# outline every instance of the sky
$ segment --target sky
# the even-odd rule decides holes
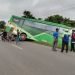
[[[45,18],[52,15],[58,14],[71,19],[75,20],[75,0],[0,0],[0,20],[9,20],[12,15],[21,16],[23,15],[24,10],[26,10],[31,11],[34,16],[37,17]]]

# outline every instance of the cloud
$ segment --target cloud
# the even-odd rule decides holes
[[[72,19],[75,19],[75,15],[74,17],[75,13],[75,0],[0,0],[0,19],[8,19],[11,17],[9,16],[16,15],[21,16],[24,10],[28,10],[32,12],[33,15],[34,13],[34,16],[39,17],[45,18],[46,17],[50,15],[57,14],[64,15],[62,16],[68,17]]]

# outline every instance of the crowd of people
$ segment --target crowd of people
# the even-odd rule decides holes
[[[12,32],[12,30],[9,31],[11,32],[6,32],[5,29],[1,35],[1,37],[2,41],[6,42],[4,41],[12,42],[10,41],[15,40],[17,45],[18,41],[19,43],[19,38],[20,34],[18,29],[17,32],[17,33],[16,37],[13,37]]]
[[[66,54],[69,50],[69,42],[71,47],[70,51],[71,51],[75,52],[75,30],[72,30],[71,40],[71,44],[70,42],[70,38],[69,40],[70,35],[66,34],[64,34],[64,36],[62,38],[62,44],[61,51],[62,53],[65,49],[66,50]],[[59,29],[57,27],[56,30],[53,34],[54,39],[53,44],[53,50],[56,51],[57,51],[56,48],[58,43],[59,33]]]

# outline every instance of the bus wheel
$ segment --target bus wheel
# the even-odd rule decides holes
[[[27,35],[24,33],[23,33],[19,36],[21,36],[21,40],[24,41],[27,39]]]

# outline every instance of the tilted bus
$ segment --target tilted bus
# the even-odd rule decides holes
[[[7,25],[7,27],[13,27],[14,31],[13,29],[13,34],[16,35],[16,32],[18,28],[21,34],[21,37],[25,37],[23,39],[24,40],[27,38],[33,40],[37,42],[44,43],[48,43],[46,44],[52,45],[53,41],[53,32],[57,29],[55,28],[59,28],[59,38],[58,42],[59,40],[58,45],[60,48],[61,44],[61,40],[64,33],[67,33],[72,34],[70,32],[71,28],[64,25],[50,22],[48,22],[40,20],[25,18],[16,16],[12,16],[9,21]],[[7,32],[9,29],[10,28],[7,28]],[[20,39],[22,40],[22,38]]]

